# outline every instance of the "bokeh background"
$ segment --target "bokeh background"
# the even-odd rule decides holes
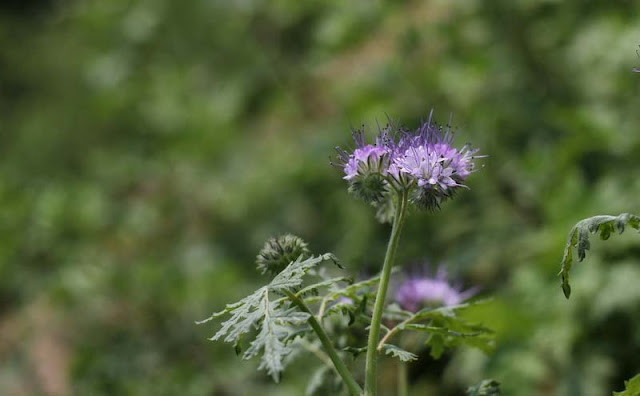
[[[300,358],[277,386],[251,362],[238,360],[230,345],[206,341],[217,329],[217,324],[193,324],[266,281],[254,270],[254,256],[268,237],[290,231],[306,239],[314,252],[335,252],[353,275],[375,274],[381,262],[390,226],[376,223],[373,209],[349,196],[339,171],[327,165],[334,146],[350,142],[350,125],[386,123],[387,115],[413,128],[434,108],[437,121],[446,122],[452,112],[459,143],[471,142],[485,154],[484,168],[469,179],[469,188],[435,214],[412,214],[403,233],[397,261],[403,265],[446,264],[453,279],[496,299],[479,314],[497,333],[497,350],[491,357],[472,350],[456,350],[435,362],[426,356],[410,366],[411,394],[460,395],[466,387],[490,376],[502,382],[505,395],[607,395],[640,370],[640,240],[632,231],[592,245],[592,253],[572,273],[573,296],[565,301],[556,276],[566,236],[573,223],[595,214],[640,213],[640,76],[630,72],[640,61],[634,52],[640,42],[640,3],[635,1],[472,0],[438,1],[153,0],[65,1],[13,0],[0,5],[0,394],[8,395],[303,395],[310,369],[318,365],[313,355]],[[393,395],[395,370],[384,362],[380,380],[385,394]]]

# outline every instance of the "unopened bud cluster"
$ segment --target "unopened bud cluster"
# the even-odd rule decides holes
[[[256,259],[257,269],[263,274],[268,273],[271,275],[276,275],[286,268],[290,263],[296,260],[301,256],[304,260],[310,256],[307,243],[300,238],[290,234],[285,234],[268,240],[258,254]]]

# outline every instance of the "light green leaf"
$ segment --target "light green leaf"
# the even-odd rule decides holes
[[[637,375],[625,382],[625,390],[621,392],[613,392],[613,396],[640,396],[640,374]]]
[[[394,357],[398,358],[401,362],[408,362],[417,360],[418,356],[412,353],[402,349],[397,346],[389,344],[385,344],[383,347],[385,354]]]

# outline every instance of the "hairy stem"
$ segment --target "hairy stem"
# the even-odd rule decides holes
[[[289,291],[285,290],[286,296],[304,312],[310,314],[308,321],[310,325],[318,337],[325,350],[325,351],[333,363],[336,370],[343,380],[348,389],[351,396],[358,396],[362,395],[362,389],[356,381],[353,376],[339,356],[333,345],[322,327],[313,314],[301,298]]]
[[[400,233],[404,220],[407,203],[407,195],[405,191],[399,194],[398,203],[396,209],[391,233],[385,257],[372,317],[368,341],[368,345],[366,359],[365,384],[365,396],[377,396],[377,362],[378,354],[377,345],[379,341],[382,316],[383,311],[396,249],[399,239]]]

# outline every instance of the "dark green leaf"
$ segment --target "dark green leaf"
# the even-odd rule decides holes
[[[570,298],[571,290],[569,283],[569,273],[572,267],[573,261],[573,249],[576,248],[578,255],[578,261],[583,261],[586,256],[586,252],[590,249],[589,233],[595,233],[600,232],[600,238],[604,240],[608,239],[614,229],[619,233],[622,233],[627,225],[637,230],[640,230],[640,217],[628,213],[624,213],[617,216],[604,215],[596,216],[579,221],[571,230],[569,233],[561,264],[561,270],[559,274],[561,277],[561,286],[566,299]]]

